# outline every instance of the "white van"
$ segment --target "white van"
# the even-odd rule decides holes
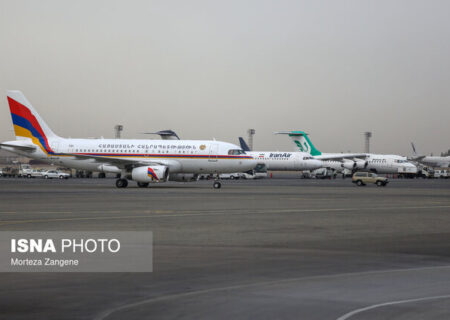
[[[434,178],[442,178],[447,179],[449,178],[449,174],[448,170],[444,169],[437,169],[435,170],[434,171]]]

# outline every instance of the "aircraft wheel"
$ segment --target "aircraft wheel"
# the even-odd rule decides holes
[[[149,183],[147,183],[137,182],[138,187],[143,188],[145,188],[149,186]]]
[[[217,181],[215,183],[214,181],[213,188],[216,189],[220,189],[221,187],[221,183]]]
[[[119,188],[126,188],[128,184],[128,181],[125,179],[117,179],[116,182],[116,187]]]

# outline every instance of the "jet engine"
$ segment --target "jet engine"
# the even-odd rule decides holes
[[[365,169],[368,165],[368,161],[367,161],[360,159],[354,159],[354,161],[356,165],[355,164],[355,169]]]
[[[344,159],[341,165],[344,168],[349,170],[353,170],[356,169],[356,165],[357,165],[355,161],[346,159]]]
[[[364,169],[367,167],[368,163],[367,161],[359,159],[354,159],[352,160],[346,159],[345,158],[341,166],[346,169],[351,170]]]
[[[183,182],[187,182],[196,181],[198,176],[197,174],[189,174],[177,173],[173,173],[169,175],[169,179],[170,181]]]
[[[98,166],[98,171],[104,173],[121,173],[121,171],[118,167],[104,164],[102,164]]]
[[[132,180],[143,183],[150,183],[163,182],[168,181],[169,171],[167,166],[158,165],[156,166],[145,166],[134,168],[131,173]]]

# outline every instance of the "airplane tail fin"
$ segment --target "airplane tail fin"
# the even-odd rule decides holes
[[[415,146],[413,142],[411,142],[411,144],[413,151],[413,155],[416,156],[417,154],[417,152]]]
[[[7,98],[10,109],[15,135],[17,140],[30,140],[48,154],[52,154],[54,153],[49,143],[49,139],[54,138],[59,138],[49,127],[44,121],[26,98],[21,91],[11,90],[7,92]]]
[[[308,134],[302,131],[281,131],[279,132],[275,132],[275,134],[285,134],[289,136],[296,145],[301,152],[305,152],[309,153],[313,156],[317,156],[322,154],[312,143],[308,136]]]
[[[249,147],[245,141],[242,137],[239,137],[240,147],[241,145],[242,150],[247,151],[251,151]]]

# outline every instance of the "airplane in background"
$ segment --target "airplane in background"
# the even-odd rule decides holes
[[[9,104],[16,140],[0,143],[1,148],[20,155],[50,163],[78,169],[121,174],[121,178],[116,180],[116,187],[121,188],[126,188],[129,180],[136,181],[139,187],[146,187],[151,183],[171,181],[188,181],[196,174],[204,173],[211,174],[242,172],[253,169],[257,164],[255,160],[236,145],[224,142],[205,140],[156,140],[114,139],[79,139],[63,138],[56,135],[39,115],[30,103],[20,91],[8,91],[7,99]],[[221,188],[220,181],[214,181],[213,188]]]
[[[315,158],[323,161],[323,167],[329,168],[338,171],[344,169],[352,170],[352,171],[364,169],[368,167],[368,162],[366,159],[366,154],[362,153],[323,153],[316,149],[305,132],[301,131],[281,131],[279,132],[275,132],[275,134],[285,134],[289,136],[301,152],[308,153]]]
[[[181,140],[177,134],[173,130],[167,129],[169,130],[163,130],[155,132],[145,132],[141,134],[149,134],[158,135],[160,136],[162,140]]]
[[[334,164],[337,160],[342,162],[341,165],[343,168],[350,169],[353,171],[368,171],[383,174],[396,174],[398,173],[411,175],[417,173],[417,167],[408,161],[406,157],[395,155],[388,155],[365,153],[354,154],[350,153],[322,153],[314,146],[308,136],[308,134],[302,131],[282,131],[275,134],[284,134],[288,135],[299,149],[304,152],[308,152],[317,159],[326,160],[330,163]]]
[[[450,156],[432,156],[418,155],[414,143],[411,143],[411,144],[413,151],[413,155],[410,159],[413,161],[415,161],[427,166],[434,167],[438,167],[442,168],[446,167],[450,167]]]
[[[313,170],[323,167],[323,161],[313,158],[309,153],[303,152],[290,152],[268,151],[250,151],[250,149],[245,141],[242,137],[239,137],[240,145],[243,150],[249,155],[253,156],[254,159],[257,160],[258,164],[264,164],[267,170],[278,171],[294,171]]]

